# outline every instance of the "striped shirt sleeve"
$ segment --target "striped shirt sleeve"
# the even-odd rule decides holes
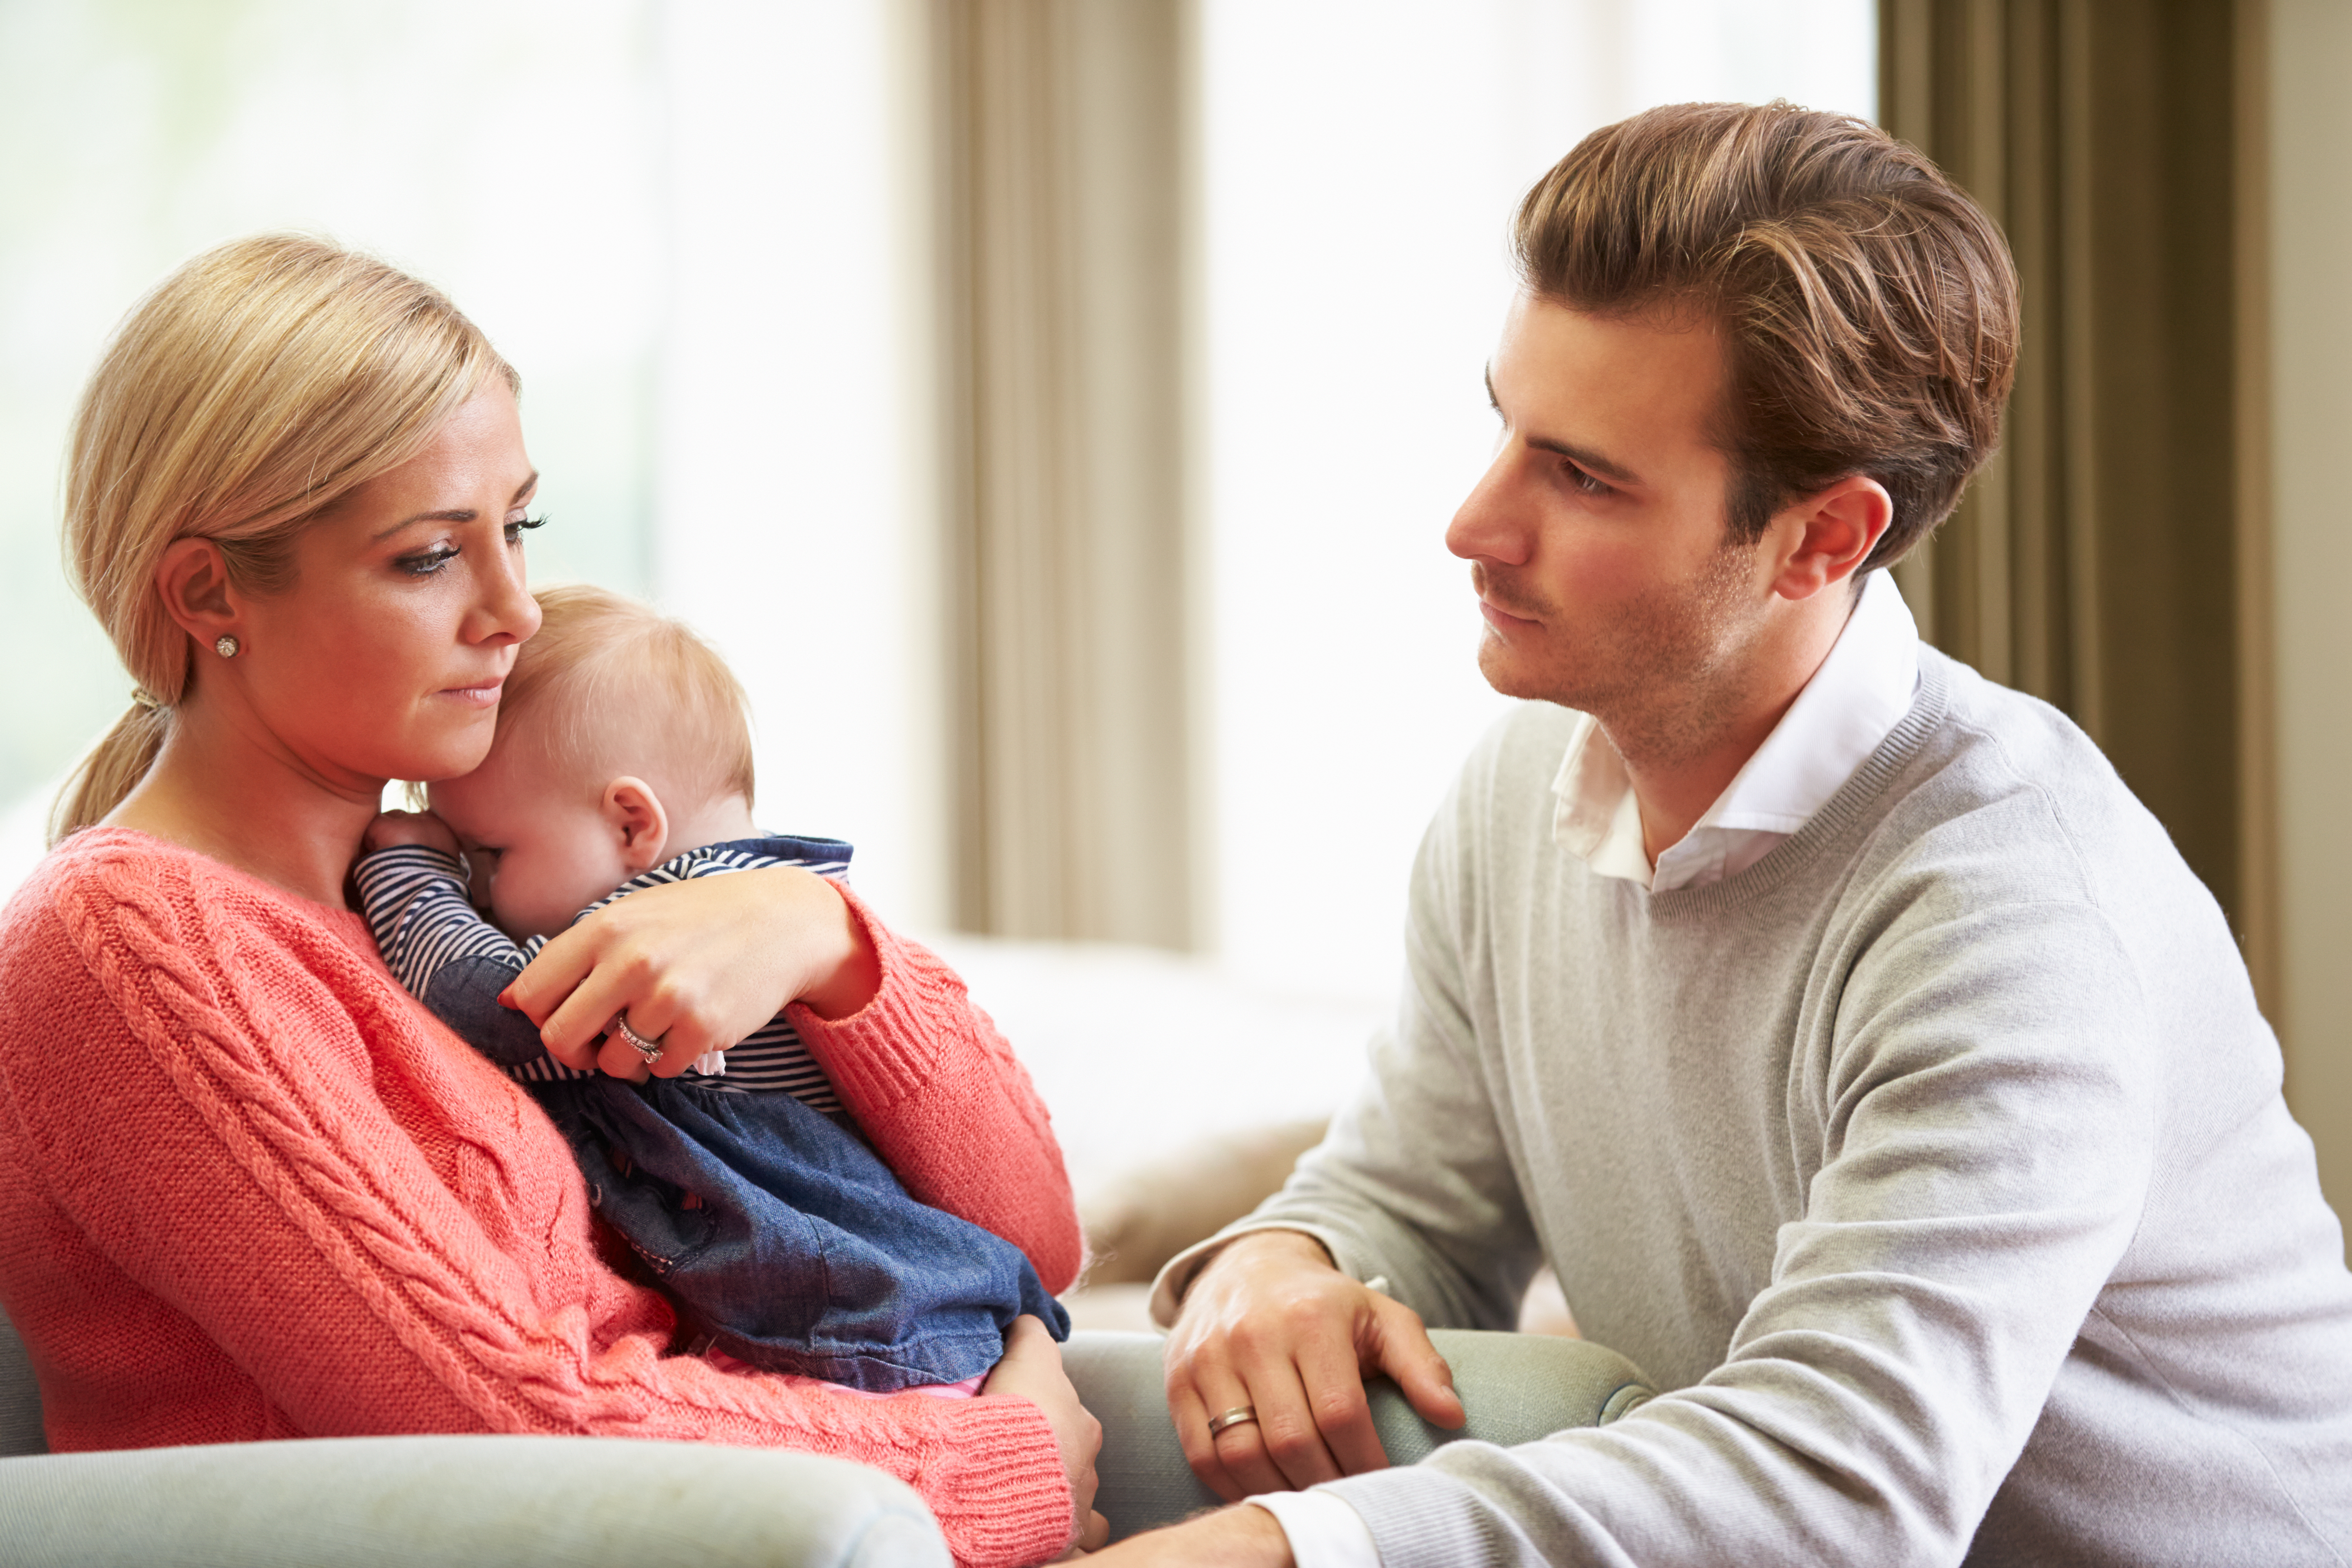
[[[525,1015],[499,1004],[498,998],[541,942],[519,945],[482,917],[469,902],[462,865],[455,857],[422,845],[389,847],[362,857],[353,871],[362,907],[386,965],[402,985],[468,1043],[509,1070],[539,1063],[560,1066],[548,1058],[536,1027]]]

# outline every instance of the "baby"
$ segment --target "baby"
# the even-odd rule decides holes
[[[838,878],[852,853],[841,841],[763,836],[751,823],[752,768],[746,697],[722,660],[688,629],[637,603],[589,586],[541,589],[542,629],[522,647],[504,689],[491,751],[475,773],[429,787],[430,814],[387,813],[373,823],[354,876],[385,963],[406,987],[458,1034],[522,1084],[570,1140],[597,1208],[679,1306],[686,1347],[879,1394],[916,1385],[972,1387],[1002,1354],[1003,1331],[1024,1311],[1066,1339],[1069,1321],[1017,1248],[983,1229],[914,1200],[856,1131],[824,1073],[782,1016],[725,1052],[707,1054],[678,1078],[637,1083],[568,1068],[547,1053],[529,1019],[496,1000],[551,935],[611,900],[675,879],[788,864]],[[465,864],[491,919],[473,908]]]

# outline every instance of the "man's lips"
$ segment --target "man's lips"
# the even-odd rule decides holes
[[[1539,623],[1531,618],[1516,615],[1496,605],[1490,600],[1481,597],[1479,603],[1482,615],[1491,625],[1501,630],[1537,626]]]

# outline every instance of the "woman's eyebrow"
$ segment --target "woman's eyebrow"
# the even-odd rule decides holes
[[[425,521],[471,522],[480,514],[473,508],[433,510],[413,515],[371,535],[371,542],[380,542],[415,524]],[[541,476],[535,470],[515,491],[509,505],[519,503],[534,490]]]

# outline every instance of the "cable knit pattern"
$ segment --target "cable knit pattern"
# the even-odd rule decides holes
[[[606,1435],[790,1447],[868,1462],[917,1486],[962,1562],[1014,1564],[1051,1556],[1069,1536],[1072,1503],[1049,1426],[1025,1400],[860,1399],[810,1379],[721,1373],[698,1359],[664,1356],[674,1321],[666,1301],[613,1275],[597,1258],[585,1189],[563,1141],[520,1089],[429,1016],[385,973],[358,917],[301,901],[194,854],[127,830],[93,830],[59,847],[0,916],[0,1295],[39,1369],[52,1446],[60,1450],[366,1434],[475,1432]],[[852,900],[884,961],[882,993],[856,1017],[829,1024],[799,1008],[794,1020],[878,1148],[918,1196],[1004,1235],[1026,1251],[1051,1289],[1069,1283],[1081,1252],[1069,1189],[1046,1116],[1005,1044],[939,959],[891,934]]]
[[[883,983],[874,1001],[852,1018],[830,1023],[801,1005],[787,1009],[793,1028],[836,1086],[877,1151],[917,1200],[949,1211],[1011,1241],[1028,1256],[1048,1291],[1058,1294],[1075,1280],[1083,1264],[1083,1242],[1059,1149],[1044,1107],[993,1021],[970,1002],[961,979],[935,953],[883,928],[845,886],[843,892],[882,960]],[[969,1173],[1000,1160],[1013,1165],[1043,1164],[1054,1173],[1052,1184],[973,1187]],[[941,1082],[967,1085],[970,1092],[950,1100],[926,1087]]]

